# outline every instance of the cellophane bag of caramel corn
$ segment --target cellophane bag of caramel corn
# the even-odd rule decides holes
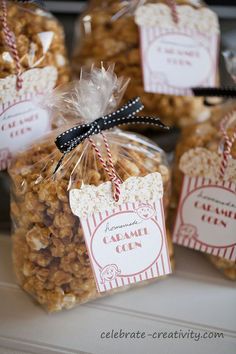
[[[9,48],[5,38],[6,34],[5,30],[6,22],[9,29],[14,35],[20,63],[20,73],[23,73],[30,69],[37,68],[53,67],[56,72],[56,85],[60,85],[69,81],[70,73],[65,45],[65,37],[63,28],[57,19],[43,7],[39,6],[38,2],[28,1],[21,2],[13,1],[1,1],[0,15],[1,19],[6,15],[5,21],[1,20],[0,29],[0,47],[1,69],[0,78],[3,79],[9,77],[9,81],[14,80],[11,76],[16,74],[16,65],[11,48]],[[30,85],[30,76],[25,78],[26,82],[23,89]],[[5,3],[5,8],[1,4]],[[41,79],[40,74],[37,79]]]
[[[191,227],[184,230],[179,228],[179,223],[175,221],[174,236],[174,241],[182,245],[204,252],[216,268],[220,270],[226,277],[232,280],[236,281],[236,272],[234,248],[235,242],[235,210],[236,196],[235,192],[236,174],[236,102],[232,100],[218,105],[212,109],[212,116],[208,121],[193,125],[184,129],[176,149],[175,162],[173,170],[173,191],[171,205],[172,209],[177,210],[177,216],[182,215],[183,219],[188,218],[187,226],[199,221],[198,234],[194,234]],[[189,215],[186,212],[184,199],[190,200]],[[225,121],[227,123],[224,131],[220,128]],[[187,176],[192,178],[188,180],[188,187],[184,181]],[[230,147],[226,151],[226,142],[229,141]],[[193,200],[189,199],[192,192]],[[220,187],[215,189],[213,187],[218,185]],[[195,207],[190,209],[192,203]],[[198,209],[197,214],[196,218],[196,209]]]
[[[124,102],[134,96],[140,96],[145,106],[145,115],[159,114],[166,124],[182,127],[197,121],[206,120],[210,114],[208,107],[204,106],[202,97],[163,93],[145,89],[144,84],[145,68],[142,68],[141,40],[139,27],[136,23],[135,16],[140,15],[145,17],[141,22],[148,16],[146,23],[161,31],[175,27],[181,32],[187,29],[218,36],[219,28],[217,17],[214,13],[199,1],[176,1],[175,11],[179,17],[179,24],[175,23],[172,14],[173,9],[169,6],[170,1],[122,1],[118,0],[114,1],[106,0],[102,1],[91,1],[87,11],[79,18],[76,27],[76,39],[73,62],[74,71],[77,75],[83,65],[89,66],[95,62],[116,62],[116,69],[118,74],[123,73],[128,77],[132,77],[132,81],[124,95]],[[169,74],[178,73],[179,69],[178,65],[188,65],[189,58],[181,58],[178,52],[177,57],[169,59],[173,61],[168,64],[176,65],[169,70]],[[199,67],[206,68],[208,64],[204,63],[197,66],[193,71],[198,72],[197,76],[200,78]],[[152,79],[161,73],[153,71]],[[188,71],[182,77],[190,77]],[[213,72],[214,62],[212,66],[209,70]],[[174,79],[170,77],[172,86]],[[191,52],[191,47],[185,52]],[[191,64],[187,69],[191,70]],[[176,47],[171,49],[175,51]]]
[[[33,141],[51,129],[46,112],[38,108],[35,102],[39,96],[61,84],[66,83],[70,80],[70,72],[65,45],[64,31],[61,25],[54,16],[39,5],[44,1],[11,1],[1,0],[0,5],[0,170],[6,169],[10,161],[12,154]]]
[[[161,211],[154,221],[154,208],[139,200],[162,190],[164,211],[166,216],[170,197],[170,169],[167,163],[165,153],[153,142],[140,135],[114,128],[101,134],[96,134],[98,127],[115,122],[113,118],[127,84],[126,80],[117,78],[112,69],[98,69],[93,68],[90,73],[82,72],[80,80],[70,84],[54,93],[46,100],[56,120],[61,122],[60,128],[15,157],[9,170],[12,181],[12,195],[11,212],[13,224],[13,260],[16,276],[21,287],[30,294],[49,312],[67,309],[107,294],[112,294],[117,290],[126,290],[139,281],[148,282],[155,276],[167,274],[173,261],[173,251],[169,230],[162,235],[159,242],[159,232],[155,225],[162,219],[162,227],[164,228],[165,219]],[[119,109],[115,114],[119,114],[137,104],[138,98]],[[60,139],[59,148],[68,147],[67,153],[63,156],[53,141]],[[102,231],[100,220],[113,216]],[[137,208],[135,219],[130,221],[129,217],[133,215],[129,208]],[[131,229],[143,223],[149,223],[145,228]],[[125,212],[129,212],[127,219],[119,219]],[[73,135],[79,125],[80,137]],[[143,265],[139,262],[146,262],[151,257],[150,263]],[[118,208],[118,216],[111,213]],[[128,118],[136,120],[132,113]],[[120,261],[127,263],[125,269]],[[87,234],[94,229],[93,236]],[[71,140],[64,141],[69,135]],[[117,119],[123,120],[122,114]],[[126,202],[132,200],[131,204]]]
[[[171,209],[176,210],[178,205],[177,216],[174,229],[174,242],[205,252],[212,263],[218,269],[228,278],[235,281],[236,277],[235,254],[235,224],[236,216],[235,212],[236,198],[236,106],[235,93],[235,85],[231,88],[223,88],[218,90],[223,99],[206,97],[206,102],[212,105],[210,117],[207,121],[190,126],[183,129],[179,142],[176,148],[175,162],[173,170],[173,190],[171,204]],[[191,201],[189,209],[190,213],[187,226],[183,232],[178,226],[178,215],[186,215],[183,199],[190,200],[190,194],[196,198]],[[236,53],[229,50],[224,53],[227,69],[235,83],[236,59]],[[198,234],[194,233],[191,224],[197,222],[202,223],[203,228],[199,227]],[[195,210],[191,207],[191,203],[200,210],[200,214],[196,214]],[[188,175],[188,186],[184,181]],[[217,96],[214,89],[211,96]],[[211,88],[206,92],[211,93]]]

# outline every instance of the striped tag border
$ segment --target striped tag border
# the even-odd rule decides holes
[[[180,208],[182,204],[184,198],[192,191],[199,187],[204,186],[208,186],[212,185],[226,188],[235,193],[235,201],[236,199],[236,186],[234,183],[227,181],[214,181],[214,182],[210,179],[202,177],[190,177],[185,174],[183,181],[181,195],[178,208],[174,229],[173,236],[173,242],[182,246],[200,251],[205,253],[223,258],[228,260],[235,261],[236,259],[236,246],[234,245],[226,247],[213,247],[209,245],[204,244],[196,239],[188,236],[183,236],[178,234],[178,231],[181,225],[179,214]],[[236,228],[235,230],[235,239],[236,237]]]
[[[174,95],[178,95],[189,96],[193,95],[191,88],[184,88],[172,87],[166,84],[161,83],[154,77],[153,73],[147,65],[146,54],[150,45],[156,38],[166,34],[175,34],[174,29],[170,28],[168,29],[156,27],[151,27],[141,26],[140,29],[141,53],[142,53],[143,75],[144,87],[146,92],[167,94]],[[203,82],[198,84],[198,86],[206,87],[210,87],[215,86],[216,82],[219,52],[219,35],[215,34],[210,36],[205,36],[209,42],[208,46],[211,57],[213,70],[209,74],[208,79]],[[203,36],[203,34],[197,32],[189,29],[185,29],[185,31],[180,32],[176,32],[176,34],[182,34],[190,36],[192,38],[198,36]]]
[[[96,274],[92,257],[90,249],[89,239],[85,238],[86,244],[88,251],[92,268],[98,291],[103,292],[111,290],[118,287],[128,286],[135,283],[166,275],[171,273],[171,268],[166,236],[165,227],[165,221],[162,198],[154,202],[146,202],[150,205],[154,207],[155,213],[153,219],[158,222],[160,227],[163,232],[163,245],[160,254],[155,263],[148,268],[144,271],[139,273],[132,276],[127,276],[119,275],[113,280],[109,282],[105,282],[102,285],[96,278]],[[94,231],[99,223],[100,223],[106,218],[120,211],[132,211],[138,207],[141,204],[139,203],[126,203],[113,210],[107,210],[103,212],[95,213],[91,216],[87,218],[81,220],[82,226],[85,234],[89,234],[91,238]],[[156,212],[161,209],[161,216]]]

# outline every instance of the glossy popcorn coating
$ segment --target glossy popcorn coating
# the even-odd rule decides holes
[[[73,65],[75,73],[79,76],[80,70],[83,65],[89,67],[93,64],[100,65],[101,60],[104,63],[115,63],[115,70],[118,76],[123,76],[131,79],[124,96],[124,102],[136,96],[140,96],[145,107],[141,114],[148,115],[159,115],[166,124],[182,127],[194,122],[204,120],[209,117],[209,109],[203,105],[203,99],[199,97],[165,95],[144,92],[140,51],[140,45],[139,30],[134,20],[134,8],[124,12],[128,6],[125,2],[107,0],[103,2],[92,1],[92,5],[82,17],[79,22],[76,29],[78,34],[78,43],[74,53]],[[165,19],[163,16],[163,27],[165,24]],[[169,10],[166,5],[162,5]]]
[[[50,177],[54,170],[55,166],[61,155],[53,143],[47,142],[39,145],[35,145],[28,151],[18,155],[11,167],[10,174],[13,181],[11,210],[14,227],[13,240],[13,259],[15,271],[20,285],[50,312],[58,311],[64,308],[68,309],[80,303],[86,302],[101,296],[97,291],[94,278],[84,240],[79,218],[73,215],[69,205],[68,194],[70,188],[80,188],[81,183],[99,185],[108,180],[107,176],[90,146],[82,145],[72,152],[70,157],[64,162],[61,170],[54,179]],[[170,186],[170,171],[166,164],[163,153],[153,148],[153,142],[150,148],[145,144],[146,140],[142,143],[135,142],[131,133],[124,138],[115,137],[114,133],[109,133],[119,144],[110,145],[116,171],[123,181],[132,176],[144,176],[151,172],[158,171],[162,174],[164,189],[164,205],[166,213],[169,202]],[[173,263],[173,249],[170,234],[167,230],[167,236],[170,256]],[[80,157],[81,161],[73,172],[72,171]],[[80,153],[86,148],[86,153],[83,158]]]
[[[43,68],[47,66],[52,66],[57,69],[58,75],[57,85],[58,85],[68,82],[70,78],[70,74],[64,40],[64,33],[62,27],[52,15],[33,5],[21,4],[17,4],[9,1],[7,4],[7,20],[9,28],[15,34],[17,48],[20,60],[21,72],[24,72],[29,69],[38,68]],[[16,75],[16,68],[14,59],[13,59],[9,50],[5,43],[3,31],[0,23],[0,79],[4,79],[10,75]],[[2,16],[1,8],[0,10],[0,16]]]

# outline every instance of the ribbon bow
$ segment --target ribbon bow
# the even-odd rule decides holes
[[[154,125],[166,130],[170,128],[162,123],[159,118],[139,116],[135,116],[139,112],[144,108],[139,97],[138,97],[131,100],[126,104],[116,111],[107,115],[103,116],[88,124],[78,125],[66,131],[61,134],[56,138],[55,143],[57,147],[63,154],[67,154],[87,138],[91,137],[93,135],[101,133],[103,131],[108,130],[116,126],[127,124],[141,124]]]
[[[116,111],[114,112],[99,118],[89,124],[78,125],[62,133],[56,138],[55,143],[58,148],[63,154],[54,171],[54,175],[59,168],[65,155],[71,151],[82,142],[86,139],[88,139],[98,158],[101,164],[109,177],[113,187],[113,194],[115,201],[118,201],[121,192],[120,185],[122,182],[116,172],[114,164],[113,164],[111,151],[106,137],[103,133],[103,131],[113,128],[113,127],[125,124],[141,124],[155,125],[163,129],[170,129],[161,122],[159,118],[138,116],[135,115],[144,108],[139,97],[133,99]],[[108,163],[103,159],[101,152],[96,144],[92,139],[91,136],[100,133],[102,135],[107,153]]]
[[[81,143],[87,138],[91,140],[91,136],[97,134],[101,133],[114,127],[126,124],[141,124],[154,125],[164,130],[170,129],[162,123],[159,118],[142,116],[137,116],[135,115],[144,108],[139,97],[136,97],[123,106],[121,108],[114,112],[99,118],[92,122],[92,123],[80,125],[75,126],[66,131],[61,134],[56,138],[55,143],[57,147],[63,154],[56,167],[53,174],[55,174],[59,168],[66,154],[73,150],[77,146]]]

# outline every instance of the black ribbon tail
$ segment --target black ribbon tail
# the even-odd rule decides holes
[[[203,96],[213,97],[232,98],[236,98],[236,88],[234,87],[194,87],[195,88],[192,88],[193,95],[198,97],[200,96],[205,97]]]
[[[133,125],[140,124],[151,126],[154,126],[159,128],[162,130],[170,130],[170,127],[165,125],[158,117],[144,116],[137,116],[130,118],[126,123],[122,123],[127,125],[130,124],[135,124]]]
[[[58,162],[54,170],[53,175],[54,176],[59,169],[66,154],[64,153]]]

